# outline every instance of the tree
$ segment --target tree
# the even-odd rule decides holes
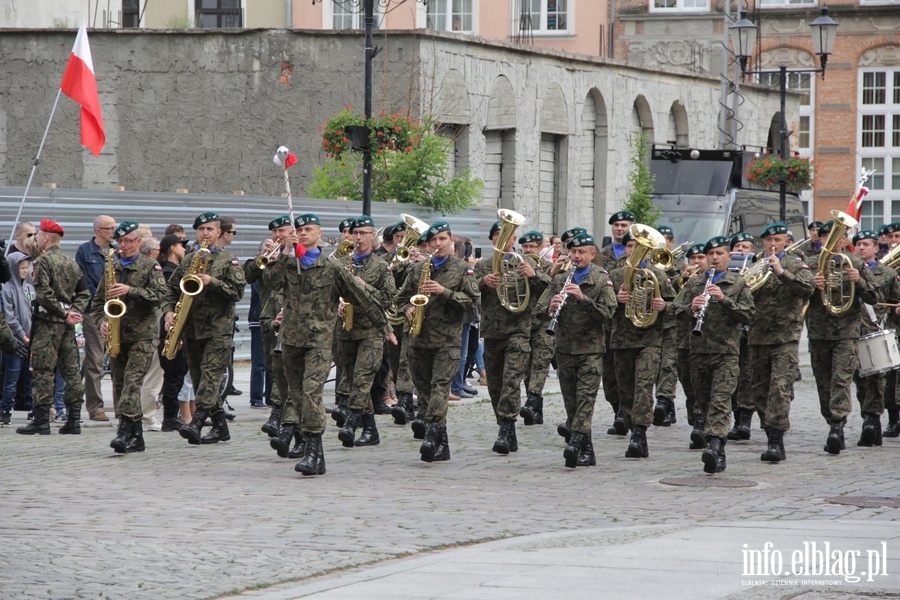
[[[372,150],[372,201],[393,201],[428,206],[444,214],[457,213],[473,205],[480,196],[483,186],[481,180],[472,178],[467,170],[450,178],[447,173],[447,157],[452,148],[452,140],[434,132],[434,127],[429,120],[419,121],[399,113],[391,115],[384,113],[370,118],[354,113],[350,106],[326,122],[322,129],[322,147],[325,153],[325,164],[314,170],[313,182],[308,189],[309,197],[330,198],[345,197],[358,201],[362,196],[362,154],[351,149],[346,127],[356,125],[369,127],[369,143]]]
[[[634,136],[633,147],[633,153],[630,159],[631,170],[627,176],[632,189],[623,208],[634,213],[636,218],[635,222],[647,225],[651,227],[656,227],[662,211],[655,206],[652,201],[652,196],[654,189],[654,177],[650,171],[649,163],[650,148],[646,134],[642,132],[639,136]]]

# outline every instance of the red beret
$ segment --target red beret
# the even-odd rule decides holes
[[[45,219],[40,222],[39,227],[40,230],[45,232],[58,234],[62,237],[64,234],[64,229],[57,223],[49,219]]]

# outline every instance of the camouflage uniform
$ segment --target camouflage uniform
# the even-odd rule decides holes
[[[80,372],[80,359],[75,339],[74,325],[65,324],[65,315],[70,310],[79,313],[85,311],[91,298],[90,292],[84,282],[81,268],[71,259],[64,255],[58,245],[50,248],[35,261],[34,282],[36,292],[32,342],[33,394],[33,404],[34,408],[51,405],[55,384],[55,372],[57,367],[66,383],[64,400],[67,408],[80,411],[83,401],[83,389]]]
[[[602,375],[604,397],[611,406],[615,415],[620,405],[620,397],[619,388],[616,381],[616,374],[614,354],[611,350],[611,341],[612,327],[606,329],[605,345],[606,351],[603,356]],[[594,263],[600,265],[608,274],[619,268],[624,267],[626,259],[624,253],[617,259],[612,244],[604,247],[598,252],[598,256]]]
[[[689,335],[691,362],[691,381],[696,400],[694,415],[705,418],[705,432],[707,436],[725,438],[729,430],[731,418],[731,397],[738,382],[740,341],[744,324],[750,323],[755,311],[753,300],[746,283],[739,275],[726,271],[716,283],[726,297],[720,301],[710,298],[705,313],[701,336]],[[696,277],[689,281],[676,301],[676,313],[693,316],[691,304],[695,297],[703,295],[709,277]]]
[[[273,405],[282,409],[288,396],[288,384],[281,352],[274,352],[278,342],[278,329],[274,324],[274,320],[283,306],[283,297],[280,291],[270,290],[262,304],[260,315],[260,328],[263,336],[264,350],[266,355],[267,367],[271,370],[273,381],[273,392],[271,396]]]
[[[472,271],[464,261],[451,255],[440,267],[431,269],[430,278],[446,288],[441,296],[431,296],[424,308],[424,319],[420,336],[409,338],[411,376],[419,395],[419,405],[425,408],[425,421],[445,427],[451,381],[458,372],[461,353],[462,322],[466,311],[471,310],[478,296],[478,289]],[[398,295],[397,304],[401,313],[411,306],[410,299],[417,291],[425,262],[414,265]]]
[[[877,374],[866,377],[860,377],[858,371],[853,375],[857,390],[857,396],[861,414],[882,415],[885,407],[885,393],[887,377],[886,373]],[[872,267],[866,266],[870,271],[875,281],[875,285],[883,302],[894,303],[900,301],[900,283],[895,269],[876,263]],[[872,321],[864,311],[861,322],[861,336],[881,331],[879,327]],[[879,324],[890,309],[883,307],[873,307]]]
[[[392,326],[394,334],[398,342],[396,345],[388,341],[385,342],[385,353],[393,375],[397,394],[412,394],[413,386],[409,368],[408,352],[409,342],[409,322],[404,318],[400,324]],[[392,271],[394,277],[395,289],[401,289],[406,276],[411,272],[409,260],[398,263]]]
[[[185,321],[182,337],[184,341],[191,378],[196,395],[196,407],[210,413],[218,412],[222,404],[219,389],[223,375],[231,362],[235,305],[243,296],[246,283],[241,265],[231,253],[223,249],[214,247],[211,251],[209,262],[205,272],[212,279],[193,300]],[[173,311],[181,296],[180,281],[189,271],[194,252],[186,255],[167,282],[167,292],[161,307],[163,314]]]
[[[249,259],[243,264],[244,274],[248,286],[259,280],[259,287],[258,292],[262,311],[268,301],[271,305],[269,309],[269,318],[273,320],[281,306],[280,298],[274,298],[276,294],[272,287],[270,270],[260,268],[255,259]],[[264,328],[260,324],[260,331],[262,339],[264,356],[267,372],[271,374],[273,383],[271,395],[272,406],[282,406],[286,388],[278,385],[279,376],[276,372],[275,356],[280,366],[281,359],[280,355],[274,355],[273,351],[277,343],[276,329],[271,326]],[[283,383],[283,374],[280,375]]]
[[[675,313],[667,313],[663,315],[663,338],[661,348],[659,369],[656,381],[656,397],[670,403],[674,403],[678,378],[677,373],[677,364],[678,356],[676,318]],[[679,276],[680,270],[677,266],[666,271],[666,275],[672,282]]]
[[[602,358],[606,349],[603,343],[609,323],[617,304],[612,283],[604,270],[594,266],[589,274],[579,284],[586,299],[580,302],[569,296],[559,315],[556,333],[558,376],[565,406],[568,424],[572,433],[590,434],[595,403],[601,380]],[[551,298],[561,291],[570,273],[556,274],[536,310],[548,311]]]
[[[119,258],[115,259],[115,281],[132,287],[127,294],[118,298],[126,305],[126,311],[119,321],[121,343],[118,355],[110,358],[111,375],[117,399],[116,416],[134,421],[140,420],[143,415],[140,398],[143,381],[150,367],[152,356],[156,349],[154,342],[157,337],[157,307],[166,293],[166,282],[160,265],[154,260],[142,254],[138,254],[130,264],[123,266]],[[106,298],[106,286],[101,282],[96,291],[91,313],[98,326],[109,321],[104,312]]]

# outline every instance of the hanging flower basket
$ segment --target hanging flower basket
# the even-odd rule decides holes
[[[751,162],[748,167],[746,175],[749,182],[754,185],[763,187],[776,186],[784,182],[788,190],[795,192],[811,189],[813,185],[814,169],[812,162],[806,158],[791,158],[785,159],[774,157],[761,157]]]

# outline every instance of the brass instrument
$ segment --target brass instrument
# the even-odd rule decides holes
[[[417,337],[420,335],[424,317],[424,313],[425,307],[429,301],[429,296],[422,291],[425,283],[430,277],[431,269],[432,265],[431,260],[433,254],[427,254],[421,273],[417,290],[417,293],[410,298],[410,302],[413,307],[413,315],[411,319],[410,336]]]
[[[205,273],[212,255],[208,248],[208,242],[203,240],[200,246],[193,254],[187,275],[183,276],[179,284],[181,291],[181,295],[174,309],[174,318],[171,326],[166,336],[164,344],[163,355],[170,360],[175,358],[185,322],[195,296],[199,295],[204,290],[204,284],[198,275]]]
[[[692,246],[697,242],[691,241],[689,242],[685,242],[679,245],[676,249],[671,252],[673,256],[676,261],[681,259],[685,254],[688,248]]]
[[[496,212],[501,223],[492,258],[492,272],[500,276],[500,281],[497,292],[501,305],[509,311],[515,314],[521,313],[528,308],[530,297],[530,286],[527,278],[521,276],[518,271],[518,267],[524,259],[521,255],[505,251],[515,233],[516,228],[525,222],[524,216],[511,210],[500,209]]]
[[[646,328],[652,326],[657,320],[658,312],[652,309],[652,299],[661,297],[659,283],[654,273],[649,269],[639,267],[640,263],[654,251],[664,247],[665,239],[658,231],[648,226],[635,223],[630,227],[630,233],[636,242],[632,255],[626,260],[624,286],[626,291],[630,294],[630,298],[625,307],[625,315],[637,328]]]
[[[900,244],[894,244],[891,248],[887,254],[886,254],[878,261],[881,265],[892,268],[896,270],[900,267]]]
[[[802,239],[794,242],[788,246],[784,249],[784,253],[792,255],[797,254],[804,245],[809,241],[806,237]]]
[[[122,300],[118,299],[110,299],[109,294],[111,287],[116,284],[114,257],[116,252],[115,248],[110,248],[107,257],[107,261],[106,268],[104,272],[104,281],[106,297],[107,299],[104,305],[104,313],[107,319],[108,331],[106,343],[107,348],[107,352],[110,357],[115,357],[120,353],[121,337],[121,318],[126,314],[126,306]]]
[[[400,262],[404,262],[409,260],[412,249],[417,246],[418,239],[428,228],[428,224],[413,216],[406,214],[401,214],[401,220],[407,225],[407,229],[403,239],[396,250],[391,263],[392,267],[397,265]]]
[[[652,250],[648,259],[653,266],[664,272],[668,271],[674,267],[676,260],[675,254],[667,249],[667,248],[663,247]]]
[[[690,279],[700,272],[699,265],[688,265],[677,278],[673,281],[673,285],[679,290],[683,289]]]
[[[356,248],[357,244],[350,240],[341,240],[336,246],[333,252],[329,256],[330,259],[341,259],[352,253]]]
[[[353,305],[342,298],[340,298],[340,304],[343,308],[342,322],[344,331],[350,332],[353,328],[354,316],[354,309]],[[352,273],[353,267],[353,252],[347,252],[347,262],[345,266],[346,270]]]
[[[751,293],[754,293],[764,285],[772,273],[767,254],[766,255],[764,250],[755,255],[755,261],[749,266],[742,269],[739,274],[747,283]]]
[[[844,275],[848,269],[852,268],[852,264],[849,258],[841,252],[840,246],[848,229],[858,226],[858,222],[851,216],[837,210],[831,210],[834,223],[827,239],[823,244],[818,263],[818,271],[825,279],[825,286],[821,293],[823,304],[832,315],[841,315],[852,307],[855,295],[855,283],[849,280],[846,293],[844,289],[845,280]]]
[[[283,249],[282,245],[278,244],[272,240],[276,245],[269,250],[261,253],[255,258],[255,263],[259,269],[265,269],[269,263],[276,259]]]

